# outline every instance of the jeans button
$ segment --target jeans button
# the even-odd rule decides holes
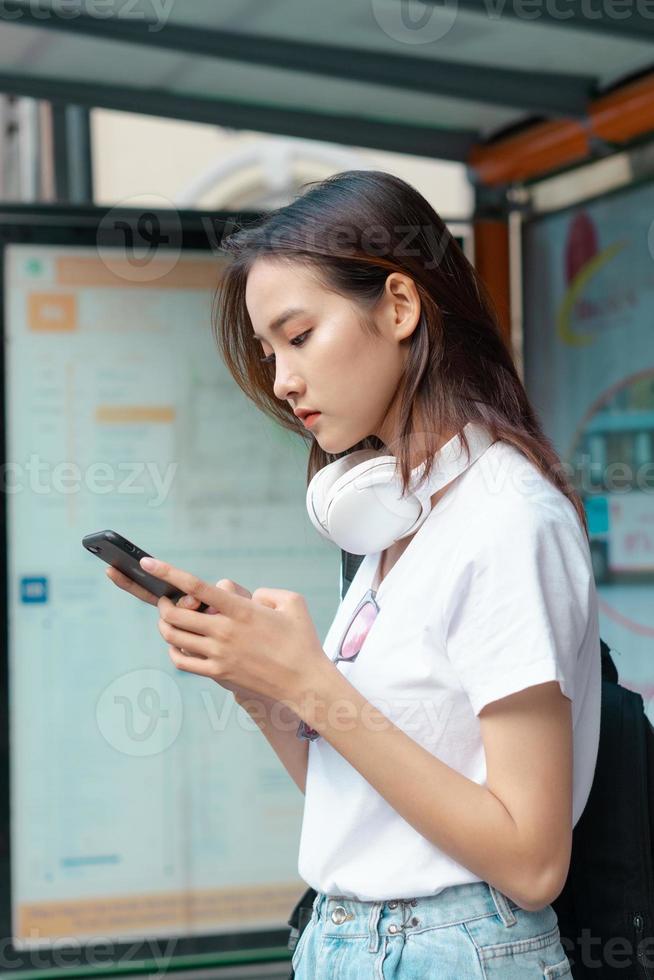
[[[391,924],[388,928],[388,933],[393,934],[397,933],[400,929],[400,927],[394,924]]]
[[[338,925],[342,924],[348,917],[347,912],[345,908],[341,906],[337,906],[331,913],[331,918],[334,923]]]
[[[396,901],[390,901],[388,904],[388,908],[390,909],[394,909],[397,908],[398,902]]]

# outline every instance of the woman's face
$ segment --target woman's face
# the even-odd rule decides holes
[[[301,263],[290,263],[265,256],[257,259],[249,272],[246,288],[246,305],[256,334],[261,344],[261,356],[274,354],[274,393],[281,400],[286,400],[292,408],[311,409],[320,413],[310,430],[322,448],[329,453],[342,453],[370,435],[376,435],[392,448],[394,436],[394,409],[389,411],[404,370],[409,338],[419,319],[420,301],[413,279],[400,273],[390,273],[384,294],[372,314],[381,333],[378,338],[365,332],[361,322],[361,312],[350,300],[325,288],[312,271]],[[290,310],[300,310],[275,329],[273,323]]]

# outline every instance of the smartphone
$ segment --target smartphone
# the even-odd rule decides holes
[[[186,594],[180,590],[147,572],[138,564],[142,557],[153,557],[113,530],[104,530],[83,536],[82,544],[86,549],[117,569],[158,597],[166,596],[174,602]],[[194,611],[203,612],[209,607],[204,602]]]

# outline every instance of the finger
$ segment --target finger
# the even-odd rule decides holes
[[[168,582],[185,593],[194,597],[207,605],[216,608],[219,612],[229,616],[235,614],[244,605],[245,601],[242,597],[231,594],[224,589],[214,586],[191,574],[161,561],[149,558],[142,558],[139,563],[147,571],[164,581]]]
[[[234,594],[240,595],[251,600],[251,593],[247,589],[228,579],[222,579],[216,582],[216,586]],[[200,602],[192,596],[182,596],[175,605],[188,609],[193,609],[199,606]],[[215,607],[210,606],[203,611],[205,615],[214,615],[219,612]]]
[[[193,634],[206,637],[216,635],[216,623],[207,621],[206,612],[201,613],[181,607],[172,603],[167,597],[161,597],[157,604],[159,608],[161,618],[169,624]]]
[[[239,595],[247,599],[251,599],[251,593],[244,587],[228,579],[220,579],[215,585],[233,594]],[[205,610],[205,614],[215,615],[220,611],[211,605]]]
[[[229,580],[223,579],[217,582],[216,586],[234,594],[248,594]],[[176,604],[184,608],[191,609],[199,607],[200,603],[194,596],[186,595],[180,598]],[[212,607],[208,607],[207,611],[212,610],[215,614],[216,610]]]
[[[244,587],[226,578],[219,580],[215,585],[229,592],[251,599],[251,593]]]
[[[209,661],[196,657],[186,655],[176,647],[172,645],[168,649],[169,655],[173,663],[178,669],[194,673],[203,676],[212,677],[212,667]]]
[[[168,648],[175,650],[182,655],[187,655],[193,657],[194,659],[207,660],[211,659],[199,654],[189,654],[187,650],[183,648],[178,648],[171,644]]]
[[[275,609],[283,606],[293,599],[300,598],[298,594],[290,591],[276,588],[268,588],[262,587],[256,589],[252,596],[252,600],[257,603]]]
[[[113,566],[109,566],[106,570],[107,577],[123,590],[128,592],[141,600],[153,605],[157,604],[157,597],[152,593],[120,571]]]
[[[179,629],[160,619],[158,625],[159,631],[168,644],[184,650],[189,654],[196,654],[208,658],[212,651],[212,641],[205,637]]]
[[[199,600],[196,599],[192,596],[184,595],[179,598],[176,603],[176,606],[183,608],[193,609],[198,607],[200,604]]]

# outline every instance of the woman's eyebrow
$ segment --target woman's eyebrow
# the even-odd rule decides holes
[[[307,312],[303,309],[298,307],[291,307],[282,313],[272,321],[269,327],[270,333],[273,333],[279,329],[289,320]],[[254,332],[253,337],[258,340],[265,340]]]

